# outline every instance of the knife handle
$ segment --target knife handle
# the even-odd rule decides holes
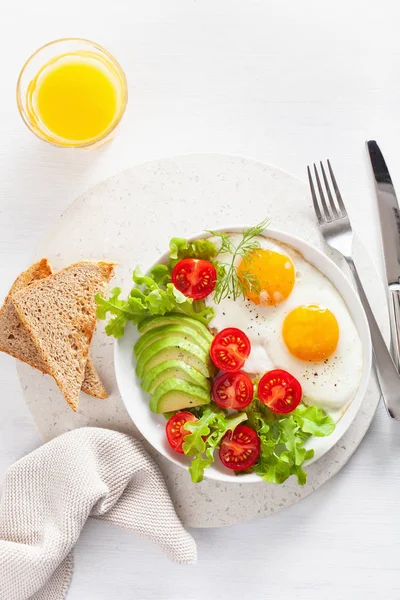
[[[375,366],[378,380],[385,406],[390,417],[400,421],[400,377],[373,313],[364,290],[355,265],[351,257],[345,256],[347,262],[349,266],[359,294],[369,325],[371,336]]]
[[[391,338],[391,348],[392,358],[398,370],[400,366],[400,283],[393,283],[389,285],[389,314]]]

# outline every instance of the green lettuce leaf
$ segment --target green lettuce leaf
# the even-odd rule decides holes
[[[165,285],[171,281],[171,272],[168,266],[163,264],[159,264],[151,269],[150,276],[159,286]]]
[[[291,475],[291,466],[286,462],[281,460],[277,455],[272,453],[267,460],[260,459],[255,468],[255,472],[265,481],[269,483],[280,484],[284,483]]]
[[[217,414],[211,407],[207,407],[198,421],[194,422],[189,422],[185,424],[185,429],[191,432],[184,437],[183,449],[185,454],[188,456],[193,456],[204,453],[206,449],[206,444],[204,438],[210,434],[210,426],[217,418]]]
[[[136,324],[140,322],[147,314],[146,308],[138,298],[130,297],[126,300],[120,299],[121,289],[117,287],[112,290],[108,299],[104,299],[99,293],[94,297],[97,304],[97,308],[96,313],[98,318],[102,320],[106,319],[108,313],[113,316],[106,325],[105,330],[107,334],[119,338],[123,336],[126,323],[130,321]]]
[[[301,486],[305,485],[307,481],[307,474],[301,465],[298,466],[294,465],[291,469],[291,474],[297,477],[298,484]]]
[[[204,478],[204,470],[209,467],[212,462],[209,457],[204,457],[201,453],[192,460],[191,464],[188,469],[191,476],[192,482],[196,483],[200,483]]]
[[[303,445],[306,438],[300,428],[291,414],[289,417],[285,418],[280,421],[280,443],[285,445],[287,450],[280,453],[280,458],[286,462],[292,463],[297,466],[301,465],[305,460],[307,452]]]
[[[190,317],[191,317],[201,322],[205,325],[208,325],[215,315],[214,309],[205,305],[204,301],[191,301],[190,299],[186,298],[187,301],[179,305],[179,311]]]
[[[218,253],[217,247],[209,239],[202,239],[191,242],[183,238],[172,238],[170,242],[170,266],[173,267],[180,260],[184,258],[195,258],[207,260],[212,262]]]
[[[194,422],[188,422],[184,426],[190,433],[184,437],[183,448],[185,455],[193,457],[189,470],[193,482],[197,483],[202,481],[204,477],[204,470],[210,466],[214,460],[214,453],[226,432],[230,430],[234,430],[237,425],[247,419],[246,413],[239,413],[229,416],[215,405],[209,405],[204,410],[198,421]]]
[[[138,267],[133,274],[133,281],[135,285],[126,300],[120,298],[121,288],[114,288],[111,292],[110,296],[107,300],[97,294],[95,298],[97,305],[97,317],[103,320],[112,315],[105,328],[107,334],[119,338],[123,336],[127,321],[137,325],[148,316],[159,315],[161,316],[172,312],[182,313],[195,319],[207,325],[214,316],[213,308],[205,306],[204,302],[196,301],[186,297],[171,283],[170,270],[166,265],[156,265],[151,271],[149,275],[143,275]]]
[[[248,417],[248,423],[258,434],[260,438],[260,456],[254,468],[255,472],[266,481],[270,483],[281,484],[292,475],[296,477],[299,485],[305,485],[307,476],[302,466],[304,462],[314,457],[314,450],[305,448],[305,443],[312,435],[321,436],[331,435],[335,427],[335,423],[331,417],[318,407],[301,404],[291,413],[287,415],[277,415],[268,410],[257,398],[246,410]]]
[[[315,406],[307,406],[304,404],[300,404],[293,413],[294,418],[303,432],[319,437],[328,436],[335,430],[335,421],[319,407]]]

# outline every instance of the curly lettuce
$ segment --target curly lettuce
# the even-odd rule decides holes
[[[292,474],[296,477],[299,485],[306,485],[307,475],[303,468],[303,463],[314,456],[314,450],[305,448],[306,441],[313,435],[318,437],[329,436],[335,428],[335,421],[319,407],[301,404],[292,412],[286,415],[275,415],[256,399],[246,411],[248,416],[248,424],[259,434],[261,449],[260,456],[253,470],[268,483],[280,484],[287,480]]]
[[[314,456],[314,450],[305,448],[306,441],[313,435],[320,437],[330,435],[335,428],[335,421],[319,407],[300,404],[291,414],[279,415],[271,411],[256,398],[244,411],[230,415],[213,404],[194,410],[199,419],[195,422],[186,422],[185,427],[190,433],[184,437],[183,448],[185,455],[192,458],[189,470],[193,483],[200,483],[203,479],[205,470],[214,462],[215,454],[225,433],[245,421],[247,425],[256,431],[260,440],[260,456],[254,467],[248,470],[236,473],[236,475],[253,472],[269,483],[282,484],[292,475],[296,477],[299,485],[305,485],[308,477],[302,465]]]
[[[99,293],[95,297],[97,308],[96,314],[99,319],[104,320],[111,316],[105,328],[106,334],[120,339],[123,335],[127,322],[131,322],[136,325],[149,316],[162,315],[173,312],[181,313],[196,319],[204,324],[208,324],[214,315],[213,308],[205,306],[204,302],[192,300],[183,295],[171,282],[168,267],[164,265],[156,265],[147,276],[142,274],[139,268],[136,268],[133,274],[133,280],[135,285],[126,299],[120,298],[122,291],[119,287],[112,289],[109,298],[103,298]]]
[[[229,416],[222,410],[213,404],[205,407],[198,421],[194,422],[187,422],[184,426],[190,433],[184,437],[183,450],[185,455],[192,457],[192,461],[189,470],[193,482],[197,483],[202,481],[204,477],[204,470],[214,462],[214,452],[218,448],[223,437],[228,430],[232,431],[242,422],[247,419],[247,415],[242,412]]]
[[[191,242],[183,238],[172,238],[170,242],[170,259],[167,265],[159,264],[154,267],[148,275],[143,275],[138,267],[134,270],[133,277],[134,286],[126,299],[121,298],[122,290],[118,287],[112,289],[108,298],[103,298],[99,293],[95,297],[97,308],[97,317],[101,320],[106,320],[110,314],[110,318],[105,328],[106,334],[118,338],[123,337],[127,322],[131,322],[136,325],[149,316],[162,315],[173,312],[181,313],[191,317],[207,325],[214,316],[214,311],[211,307],[207,307],[203,301],[195,301],[185,296],[175,288],[171,280],[172,269],[178,261],[184,258],[199,258],[212,261],[218,253],[217,247],[207,239],[198,240]]]
[[[176,263],[184,258],[193,258],[202,259],[213,262],[219,251],[215,244],[208,239],[201,239],[190,242],[184,238],[172,238],[170,242],[170,267],[174,267]]]

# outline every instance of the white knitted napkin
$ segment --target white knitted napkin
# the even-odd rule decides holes
[[[138,441],[122,433],[98,428],[82,428],[67,433],[46,444],[13,465],[7,472],[0,505],[0,600],[65,600],[73,570],[72,549],[88,517],[102,519],[155,541],[173,560],[182,563],[196,562],[196,548],[194,540],[184,529],[175,512],[162,476],[154,461],[147,455]]]

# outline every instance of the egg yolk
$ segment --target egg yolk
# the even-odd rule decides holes
[[[333,313],[329,310],[315,305],[297,307],[288,314],[284,320],[282,334],[287,347],[291,354],[302,360],[315,362],[324,360],[330,356],[335,350],[337,346],[339,338],[339,328],[337,320]]]
[[[278,304],[287,298],[292,291],[295,281],[295,269],[293,263],[289,257],[271,250],[259,249],[255,249],[247,254],[242,260],[238,267],[238,273],[239,279],[244,287],[246,297],[254,303],[258,305],[274,305]]]

